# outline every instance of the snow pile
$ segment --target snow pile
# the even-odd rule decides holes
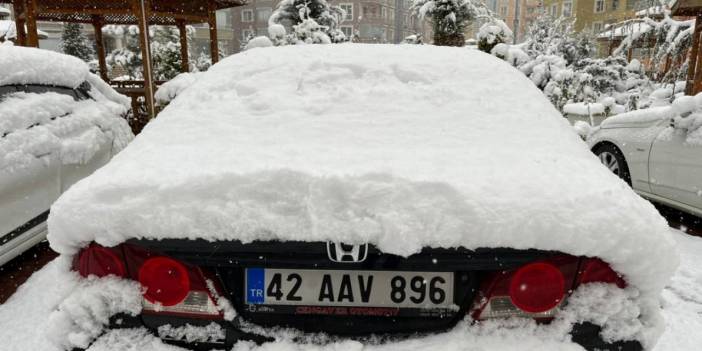
[[[71,96],[51,92],[42,94],[28,93],[16,93],[5,98],[0,105],[0,173],[7,172],[12,173],[27,167],[38,158],[51,154],[56,155],[62,164],[73,164],[86,163],[107,143],[111,143],[112,151],[117,153],[130,142],[133,136],[126,121],[121,116],[127,112],[125,107],[110,101],[97,101],[89,100],[75,101]],[[93,91],[93,95],[98,96],[98,93]]]
[[[57,310],[49,316],[49,325],[48,336],[56,345],[68,350],[75,348],[86,348],[100,335],[109,323],[109,318],[118,313],[127,313],[134,316],[141,312],[142,304],[141,287],[138,282],[123,279],[112,276],[101,278],[91,276],[86,279],[82,279],[74,291],[60,303]]]
[[[388,253],[408,256],[426,247],[492,247],[535,248],[603,258],[641,293],[645,319],[657,313],[656,299],[677,263],[667,225],[654,208],[601,165],[565,120],[527,78],[502,61],[476,50],[414,45],[395,46],[350,44],[325,46],[289,46],[245,52],[222,61],[181,94],[143,132],[141,136],[103,168],[70,189],[54,204],[49,220],[51,247],[68,255],[92,241],[111,246],[131,238],[203,238],[209,240],[283,240],[369,242]]]
[[[166,105],[171,101],[185,89],[193,85],[202,74],[202,72],[189,72],[178,74],[177,76],[161,85],[155,93],[155,98],[158,103],[162,105]]]
[[[46,50],[8,45],[0,45],[0,85],[25,84],[39,84],[61,86],[75,88],[85,81],[90,74],[87,64],[78,58]]]
[[[218,342],[225,339],[225,330],[219,325],[213,322],[210,324],[203,327],[187,324],[184,326],[178,327],[174,327],[170,325],[164,325],[159,327],[157,332],[160,338],[165,339],[181,341],[185,341],[189,343],[202,342]]]
[[[255,48],[269,47],[273,46],[273,42],[268,37],[264,36],[258,36],[248,41],[248,42],[245,46],[244,50],[249,50]]]

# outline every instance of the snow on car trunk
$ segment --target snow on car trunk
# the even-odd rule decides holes
[[[477,51],[428,46],[348,45],[259,48],[222,60],[181,94],[112,162],[66,192],[53,207],[49,221],[51,248],[68,255],[92,241],[111,246],[131,238],[203,238],[209,240],[338,240],[350,243],[370,242],[387,253],[409,256],[424,247],[488,247],[535,248],[603,258],[641,293],[642,319],[652,329],[658,328],[658,296],[678,262],[666,224],[653,207],[602,166],[568,124],[527,78],[504,62]]]

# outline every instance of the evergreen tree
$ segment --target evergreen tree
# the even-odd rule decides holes
[[[464,33],[467,25],[471,22],[478,18],[485,18],[492,19],[492,14],[481,0],[414,0],[410,9],[421,18],[429,18],[432,24],[434,33],[434,44],[444,46],[463,46],[465,43]]]
[[[153,37],[151,41],[151,48],[154,71],[154,78],[158,80],[169,80],[173,78],[181,72],[180,33],[175,27],[169,26],[155,26]]]
[[[344,42],[348,40],[338,26],[345,13],[340,7],[331,5],[325,0],[282,0],[269,20],[269,25],[288,23],[292,25],[298,35],[303,37],[298,39],[304,42],[311,41],[317,43],[327,42],[324,38],[311,32],[320,32],[325,34],[332,43]]]
[[[70,55],[77,57],[87,62],[93,59],[94,55],[94,51],[88,43],[87,39],[82,31],[82,25],[78,23],[64,23],[61,41],[61,48],[64,53]]]

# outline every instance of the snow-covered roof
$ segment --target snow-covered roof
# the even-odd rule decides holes
[[[0,85],[23,84],[37,84],[61,86],[75,88],[87,80],[90,74],[88,65],[78,58],[47,50],[9,45],[0,45]]]
[[[6,7],[0,6],[0,16],[7,16],[11,15],[11,11],[7,8]]]
[[[599,257],[609,262],[649,299],[657,296],[677,264],[668,226],[652,205],[635,194],[627,185],[603,167],[566,121],[527,77],[503,61],[479,51],[445,47],[342,44],[293,46],[253,49],[222,60],[170,103],[121,154],[100,170],[69,189],[52,207],[49,224],[51,248],[68,255],[92,241],[111,246],[131,238],[203,238],[207,240],[282,240],[370,242],[389,254],[410,255],[425,247],[493,247],[534,248]]]

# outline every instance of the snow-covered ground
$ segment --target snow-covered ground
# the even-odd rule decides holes
[[[567,341],[555,339],[530,323],[523,323],[512,330],[497,329],[493,326],[473,327],[462,323],[449,333],[380,345],[363,345],[354,341],[342,341],[321,345],[315,344],[297,345],[287,340],[281,334],[281,340],[260,346],[244,343],[237,344],[234,351],[353,350],[426,350],[430,349],[475,351],[482,350],[582,350],[578,346]],[[77,276],[68,270],[69,263],[64,258],[59,257],[30,278],[6,304],[0,306],[0,336],[3,351],[41,350],[46,351],[60,350],[49,341],[47,333],[50,314],[64,298],[73,292],[80,282]],[[655,350],[660,351],[696,351],[702,343],[702,285],[702,238],[689,236],[674,230],[674,237],[681,253],[681,264],[670,283],[663,292],[663,309],[667,327]],[[100,338],[90,349],[115,351],[128,350],[182,350],[163,344],[143,330],[121,330],[111,332]],[[95,301],[83,301],[87,304]]]

